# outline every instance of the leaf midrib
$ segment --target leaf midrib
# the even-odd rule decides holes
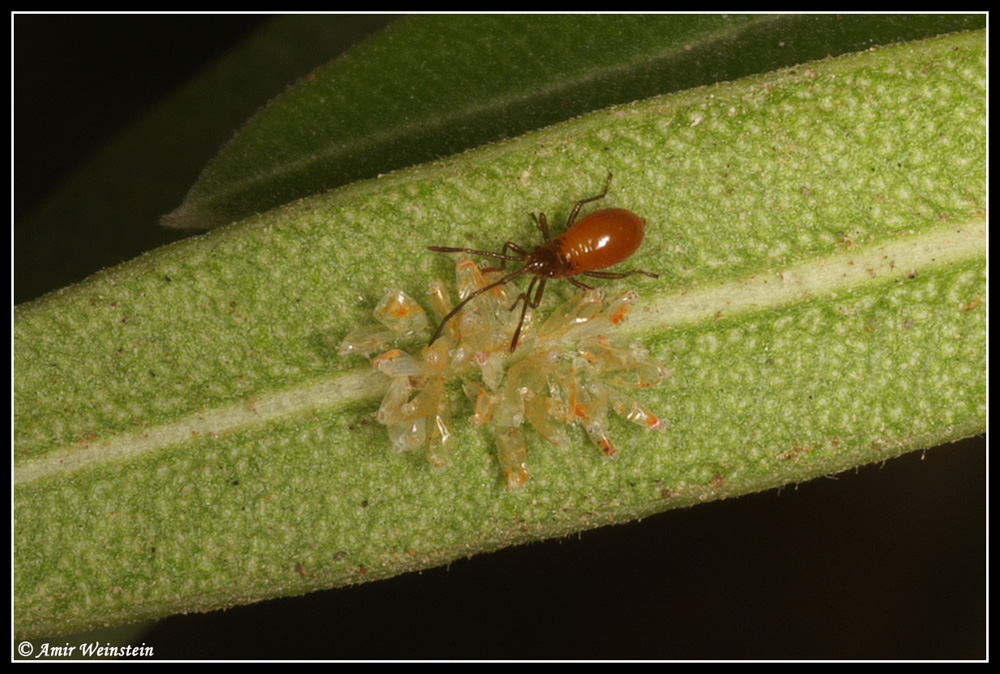
[[[795,267],[771,269],[746,278],[737,278],[712,286],[696,286],[641,299],[622,334],[637,335],[744,313],[766,311],[815,296],[828,296],[873,283],[887,283],[983,254],[986,238],[986,220],[979,220],[958,226],[940,227],[913,235],[901,234],[897,240],[849,251],[841,251]],[[386,390],[385,379],[365,369],[356,369],[249,399],[180,417],[172,422],[124,434],[94,439],[83,447],[76,443],[53,449],[42,456],[22,463],[14,472],[14,485],[23,485],[55,474],[82,470],[97,465],[133,459],[141,455],[161,450],[200,435],[216,435],[322,409],[341,407],[352,402],[381,396]]]

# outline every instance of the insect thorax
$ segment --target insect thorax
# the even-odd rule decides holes
[[[525,264],[526,270],[533,275],[550,278],[564,276],[572,272],[568,264],[569,260],[560,255],[553,242],[547,242],[534,250],[528,257]]]

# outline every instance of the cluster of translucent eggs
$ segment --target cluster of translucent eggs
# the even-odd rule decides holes
[[[431,465],[445,466],[454,443],[448,382],[457,378],[474,407],[471,424],[490,428],[495,438],[498,459],[509,486],[516,489],[527,480],[525,422],[540,435],[558,447],[570,444],[567,424],[580,424],[592,442],[608,457],[618,453],[608,434],[608,411],[651,430],[664,430],[666,423],[623,391],[653,386],[666,376],[665,367],[650,360],[643,346],[614,347],[609,337],[634,306],[638,295],[630,290],[608,303],[599,290],[585,290],[559,307],[536,329],[530,321],[525,326],[515,354],[509,352],[520,314],[509,310],[515,299],[507,290],[515,287],[500,285],[472,301],[445,327],[441,337],[415,357],[397,348],[385,349],[394,343],[426,337],[430,324],[423,308],[399,289],[389,289],[372,313],[378,323],[353,330],[341,343],[340,354],[370,357],[373,368],[391,378],[389,388],[375,418],[387,427],[393,450],[400,452],[425,450]],[[482,272],[467,256],[457,264],[458,289],[461,299],[501,277],[497,271]],[[431,308],[438,322],[453,309],[444,284],[436,279],[430,287]]]

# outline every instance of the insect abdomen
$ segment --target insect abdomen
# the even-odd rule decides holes
[[[595,212],[578,221],[568,230],[553,241],[562,263],[559,276],[569,276],[588,271],[603,269],[619,263],[630,257],[640,246],[644,237],[645,220],[629,210],[618,208],[611,208]]]

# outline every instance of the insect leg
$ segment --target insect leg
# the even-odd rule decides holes
[[[547,278],[543,277],[535,276],[530,283],[526,292],[522,293],[512,305],[510,310],[513,310],[518,301],[523,301],[522,311],[518,325],[513,337],[511,344],[510,352],[513,353],[516,349],[523,326],[527,309],[529,305],[533,308],[538,308],[543,294]],[[538,287],[534,300],[530,300],[530,295],[537,280],[539,283]]]
[[[536,217],[535,213],[530,213],[531,217],[535,224],[538,226],[542,233],[544,241],[549,241],[548,225],[545,213],[541,213]]]
[[[575,286],[584,290],[591,290],[592,286],[587,285],[579,281],[572,277],[566,277],[569,282]]]
[[[482,269],[481,271],[485,272],[501,270],[505,270],[507,261],[510,260],[521,261],[527,258],[528,253],[522,247],[515,243],[507,240],[502,248],[501,255],[504,255],[504,260],[499,267],[490,267]],[[521,257],[516,257],[507,255],[507,249],[513,249]]]
[[[452,309],[440,322],[431,339],[429,345],[433,344],[440,336],[444,327],[450,319],[454,317],[462,308],[472,300],[489,290],[496,287],[507,283],[524,273],[527,271],[523,268],[519,270],[507,275],[495,282],[487,285],[473,292]]]
[[[511,241],[507,241],[504,245],[501,252],[505,254],[508,249],[513,249],[517,253],[523,258],[528,255],[527,251],[520,246],[516,243]]]
[[[566,224],[566,229],[568,229],[575,221],[582,206],[587,203],[602,199],[606,196],[613,176],[613,174],[609,172],[603,191],[598,195],[577,201],[570,214]]]

